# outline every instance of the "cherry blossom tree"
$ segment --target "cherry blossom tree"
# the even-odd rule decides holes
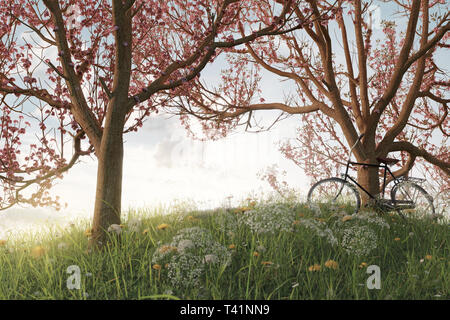
[[[19,203],[59,206],[58,198],[50,195],[49,190],[58,179],[84,156],[95,156],[98,161],[97,184],[91,244],[104,243],[105,232],[111,224],[120,224],[123,153],[123,134],[138,130],[150,115],[177,107],[172,102],[174,98],[191,90],[194,82],[208,63],[213,62],[220,53],[263,36],[280,33],[275,24],[264,25],[249,32],[239,32],[240,22],[251,16],[255,16],[259,1],[223,0],[96,0],[85,1],[64,0],[0,0],[0,181],[3,193],[0,198],[0,207],[5,209]],[[274,4],[279,12],[276,19],[287,19],[292,12],[292,0]],[[181,115],[181,121],[186,124],[186,115]]]
[[[427,0],[387,1],[389,6],[396,7],[395,18],[397,22],[387,20],[380,22],[381,31],[374,30],[373,3],[359,0],[343,1],[301,1],[293,3],[292,15],[287,18],[268,19],[277,13],[270,1],[261,0],[255,9],[256,15],[247,17],[239,24],[241,33],[275,23],[280,30],[292,30],[291,32],[261,37],[240,48],[229,49],[228,57],[229,69],[222,71],[222,84],[212,88],[198,79],[189,94],[177,101],[187,114],[195,114],[202,122],[206,133],[211,138],[214,118],[217,123],[215,134],[222,135],[239,125],[255,128],[257,119],[254,114],[266,110],[281,110],[280,117],[297,116],[301,125],[296,139],[281,144],[280,150],[315,180],[336,174],[337,169],[346,163],[350,146],[354,145],[361,133],[365,134],[352,152],[357,161],[377,164],[380,159],[395,156],[402,160],[393,168],[395,176],[407,176],[416,163],[442,186],[448,186],[450,171],[448,96],[449,85],[445,53],[449,46],[450,15],[445,1]],[[293,89],[284,101],[267,102],[259,86],[262,75],[261,69],[280,78],[283,84],[290,83]],[[358,170],[358,182],[374,195],[380,194],[379,171],[376,167],[361,166]]]

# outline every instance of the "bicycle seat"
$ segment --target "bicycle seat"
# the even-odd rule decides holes
[[[378,162],[388,165],[392,165],[397,163],[398,162],[400,161],[398,159],[388,158],[383,158],[379,157],[377,158],[376,158]]]

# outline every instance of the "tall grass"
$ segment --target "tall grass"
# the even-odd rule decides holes
[[[248,203],[239,208],[206,211],[192,210],[175,210],[170,214],[143,209],[129,211],[119,235],[110,231],[110,242],[102,252],[89,251],[86,230],[89,226],[82,222],[62,230],[54,230],[38,238],[6,239],[0,245],[0,299],[264,299],[449,299],[449,241],[448,224],[440,224],[427,220],[402,219],[396,215],[371,216],[367,219],[346,216],[345,208],[334,210],[328,208],[319,212],[312,211],[302,204],[288,202],[275,205],[267,203]],[[189,250],[170,246],[186,228],[194,228],[192,232],[205,231]],[[67,268],[72,265],[78,266],[81,271],[81,289],[67,289]],[[381,289],[369,289],[366,283],[370,275],[366,272],[369,265],[379,265],[381,273]],[[202,267],[196,277],[190,278],[192,269],[180,270],[183,261],[195,267],[195,260]],[[165,257],[169,264],[155,262],[157,252],[163,252],[162,247],[174,251]],[[371,250],[364,241],[365,232],[370,229],[377,243]],[[209,252],[209,246],[225,254],[222,260]],[[209,263],[203,257],[208,254],[218,259]],[[182,253],[190,253],[188,261],[182,260]],[[206,242],[201,248],[197,242]]]

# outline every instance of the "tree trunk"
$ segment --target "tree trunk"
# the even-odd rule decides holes
[[[106,234],[108,227],[112,224],[120,224],[123,163],[123,120],[107,116],[105,127],[103,133],[100,152],[97,154],[98,160],[97,182],[92,234],[90,245],[96,247],[100,247],[106,243]]]
[[[371,194],[376,197],[377,197],[380,192],[379,173],[379,168],[370,166],[359,166],[358,171],[357,180],[359,184]],[[362,190],[360,190],[361,199],[362,203],[362,206],[371,206],[372,202],[370,200],[371,198]],[[376,159],[371,159],[365,163],[370,163],[375,164],[377,163]]]

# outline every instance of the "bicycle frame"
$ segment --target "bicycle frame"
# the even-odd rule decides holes
[[[352,151],[360,141],[365,134],[361,134],[355,143],[351,148],[349,152],[349,157],[347,162],[345,174],[343,174],[344,178],[344,181],[351,180],[355,184],[362,190],[372,199],[376,199],[376,197],[369,192],[354,179],[348,174],[349,169],[350,165],[357,165],[365,167],[375,167],[384,169],[383,181],[382,200],[384,197],[386,186],[386,177],[388,172],[393,179],[395,186],[399,183],[397,179],[389,168],[387,164],[371,164],[356,162],[352,162],[351,159]],[[342,188],[338,193],[336,197],[337,198],[342,190]]]
[[[384,199],[384,197],[386,186],[386,182],[387,174],[388,172],[393,179],[395,185],[398,184],[398,179],[394,176],[392,172],[387,165],[388,164],[370,164],[357,162],[347,161],[347,164],[345,174],[343,174],[344,178],[344,181],[350,180],[355,184],[362,190],[372,199],[376,199],[377,198],[373,195],[362,186],[354,179],[348,174],[349,169],[350,165],[357,165],[365,167],[376,167],[384,169],[383,182],[382,199]]]

